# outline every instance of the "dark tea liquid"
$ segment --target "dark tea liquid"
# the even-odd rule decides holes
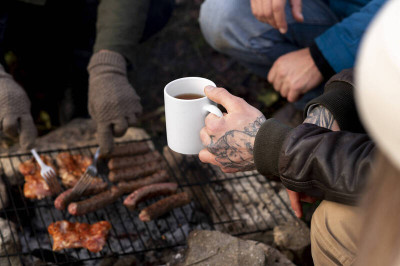
[[[176,98],[186,100],[190,100],[197,99],[205,97],[204,95],[189,93],[184,93],[186,94],[181,94],[174,97]]]

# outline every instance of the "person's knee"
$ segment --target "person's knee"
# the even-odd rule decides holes
[[[233,18],[237,13],[236,6],[232,0],[206,0],[201,6],[199,18],[199,22],[201,30],[205,39],[209,44],[211,46],[218,51],[222,51],[230,46],[227,36],[229,36],[231,27],[230,27],[234,22]]]
[[[323,201],[313,214],[311,225],[311,244],[312,254],[315,265],[329,265],[333,264],[342,265],[350,265],[354,260],[356,252],[356,239],[358,235],[358,230],[359,226],[356,208],[337,203],[327,201]]]

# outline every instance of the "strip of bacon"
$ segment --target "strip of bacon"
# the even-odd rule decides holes
[[[98,252],[102,250],[106,242],[106,238],[111,228],[111,224],[107,221],[101,221],[91,225],[86,223],[72,223],[65,220],[61,220],[53,223],[49,225],[48,230],[53,239],[53,250],[56,251],[69,248],[85,248],[92,252]]]

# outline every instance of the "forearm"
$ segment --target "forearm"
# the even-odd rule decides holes
[[[370,140],[366,134],[361,134],[339,131],[335,132],[310,124],[306,123],[291,131],[284,142],[279,159],[279,172],[281,180],[286,187],[297,192],[303,192],[311,196],[347,204],[352,204],[356,202],[360,193],[365,185],[371,169],[375,147],[374,143]]]
[[[356,12],[333,26],[321,35],[316,38],[315,42],[322,54],[332,68],[337,73],[344,69],[353,67],[359,44],[362,37],[370,22],[383,4],[385,3],[385,0],[372,0],[358,12]]]
[[[93,52],[95,53],[101,50],[108,50],[116,52],[124,56],[129,63],[134,63],[135,51],[143,32],[149,7],[150,0],[133,1],[129,0],[121,0],[117,1],[113,0],[101,0],[98,8],[97,23],[97,34]]]
[[[276,120],[270,119],[262,126],[256,137],[254,153],[256,166],[260,173],[270,177],[280,178],[282,182],[288,189],[298,192],[302,192],[310,196],[350,204],[355,203],[361,190],[364,186],[371,168],[375,145],[366,134],[361,134],[337,131],[339,127],[333,114],[321,105],[317,105],[309,112],[303,124],[293,129],[283,125]]]

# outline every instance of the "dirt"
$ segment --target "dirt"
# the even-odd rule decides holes
[[[237,96],[241,97],[260,110],[268,117],[284,103],[282,102],[265,79],[254,75],[245,68],[231,58],[215,51],[207,44],[201,33],[198,21],[200,6],[203,0],[178,0],[172,16],[164,29],[141,45],[138,55],[137,68],[133,77],[133,83],[136,89],[142,97],[142,103],[144,107],[144,116],[146,121],[143,125],[151,135],[164,134],[163,105],[163,88],[169,82],[175,79],[187,76],[198,76],[210,79],[219,86],[224,87]]]

